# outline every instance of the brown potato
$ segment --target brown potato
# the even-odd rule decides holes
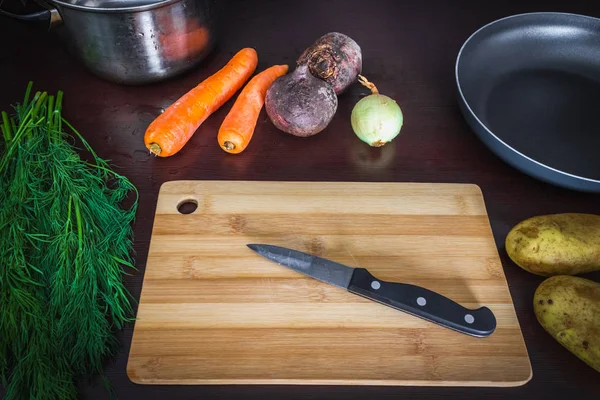
[[[600,270],[600,215],[568,213],[537,216],[523,221],[515,226],[507,235],[505,243],[507,254],[518,266],[532,273],[544,276],[563,275],[573,275]]]
[[[534,310],[538,321],[547,332],[562,345],[593,368],[600,372],[600,284],[584,278],[569,276],[555,276],[547,279],[539,285],[534,296]]]

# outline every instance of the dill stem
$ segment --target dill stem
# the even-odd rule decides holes
[[[29,81],[25,94],[23,103],[23,107],[26,108],[28,105],[29,98],[33,84],[33,81]]]
[[[79,204],[79,200],[76,196],[73,200],[75,211],[76,221],[77,225],[78,243],[77,253],[74,260],[75,274],[75,279],[74,283],[79,281],[80,277],[81,279],[80,271],[83,275],[83,271],[81,271],[81,255],[83,248],[83,230],[81,214]]]
[[[39,110],[46,100],[47,96],[47,92],[45,90],[39,97],[36,102],[34,108],[33,107],[32,119],[34,119],[36,118],[39,111]]]
[[[33,108],[31,108],[26,114],[21,121],[18,129],[14,137],[15,141],[19,140],[22,133],[29,124],[29,123],[33,118],[32,119],[32,114]]]
[[[11,124],[10,123],[8,114],[4,111],[2,111],[3,131],[4,136],[6,141],[8,142],[8,141],[12,140]]]
[[[47,132],[49,139],[55,143],[58,143],[60,139],[60,132],[56,128],[55,114],[57,113],[57,109],[55,103],[55,96],[48,96],[47,115],[47,121],[46,121],[48,128]]]
[[[68,206],[68,210],[65,227],[65,233],[66,233],[70,230],[71,226],[72,205],[72,203],[73,198],[71,195],[69,198]]]
[[[40,108],[47,103],[47,93],[45,90],[40,96],[35,105],[33,109],[32,115],[32,119],[35,120],[35,119],[38,115]],[[27,131],[27,135],[28,139],[31,139],[32,130],[31,129]],[[36,125],[40,124],[43,120],[45,116],[42,116],[38,122],[37,121]]]
[[[51,129],[52,127],[52,123],[54,107],[54,96],[50,95],[49,97],[48,95],[47,114],[47,124]]]
[[[56,126],[58,133],[59,137],[62,131],[62,119],[61,115],[62,105],[63,92],[62,91],[58,91],[56,97],[55,108],[55,112],[54,110],[56,120],[54,122],[55,128]]]
[[[74,201],[76,220],[77,224],[78,242],[78,250],[81,250],[83,246],[83,230],[82,221],[78,198],[75,198]]]
[[[17,130],[17,126],[16,126],[14,118],[12,118],[10,119],[11,125],[11,130],[12,132],[16,132]]]

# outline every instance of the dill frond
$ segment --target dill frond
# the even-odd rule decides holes
[[[132,248],[133,234],[132,229],[138,202],[137,189],[127,178],[113,171],[107,162],[99,157],[80,134],[62,116],[62,91],[53,96],[45,92],[36,92],[30,101],[33,86],[30,82],[22,103],[15,106],[16,113],[12,118],[3,111],[1,124],[3,136],[0,140],[0,184],[6,190],[0,191],[0,301],[4,309],[0,316],[0,378],[8,399],[34,398],[39,399],[73,399],[77,397],[76,383],[102,373],[104,362],[119,349],[114,333],[133,320],[132,298],[121,280],[127,269],[133,268]],[[131,206],[125,209],[122,204],[129,194],[135,196]],[[88,152],[94,161],[89,163],[80,157],[80,151]],[[72,144],[75,138],[82,144],[83,150],[77,149]]]

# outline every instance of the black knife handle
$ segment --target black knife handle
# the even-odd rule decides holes
[[[405,312],[459,332],[478,337],[487,337],[496,329],[496,319],[490,308],[484,307],[474,310],[470,310],[439,294],[424,288],[409,284],[386,282],[376,278],[363,268],[356,268],[353,273],[348,290],[353,293],[388,306]]]

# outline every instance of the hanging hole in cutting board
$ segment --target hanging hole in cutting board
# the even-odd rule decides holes
[[[186,199],[182,201],[177,205],[177,209],[179,213],[184,214],[190,214],[194,212],[198,207],[198,203],[197,200],[193,199]]]

